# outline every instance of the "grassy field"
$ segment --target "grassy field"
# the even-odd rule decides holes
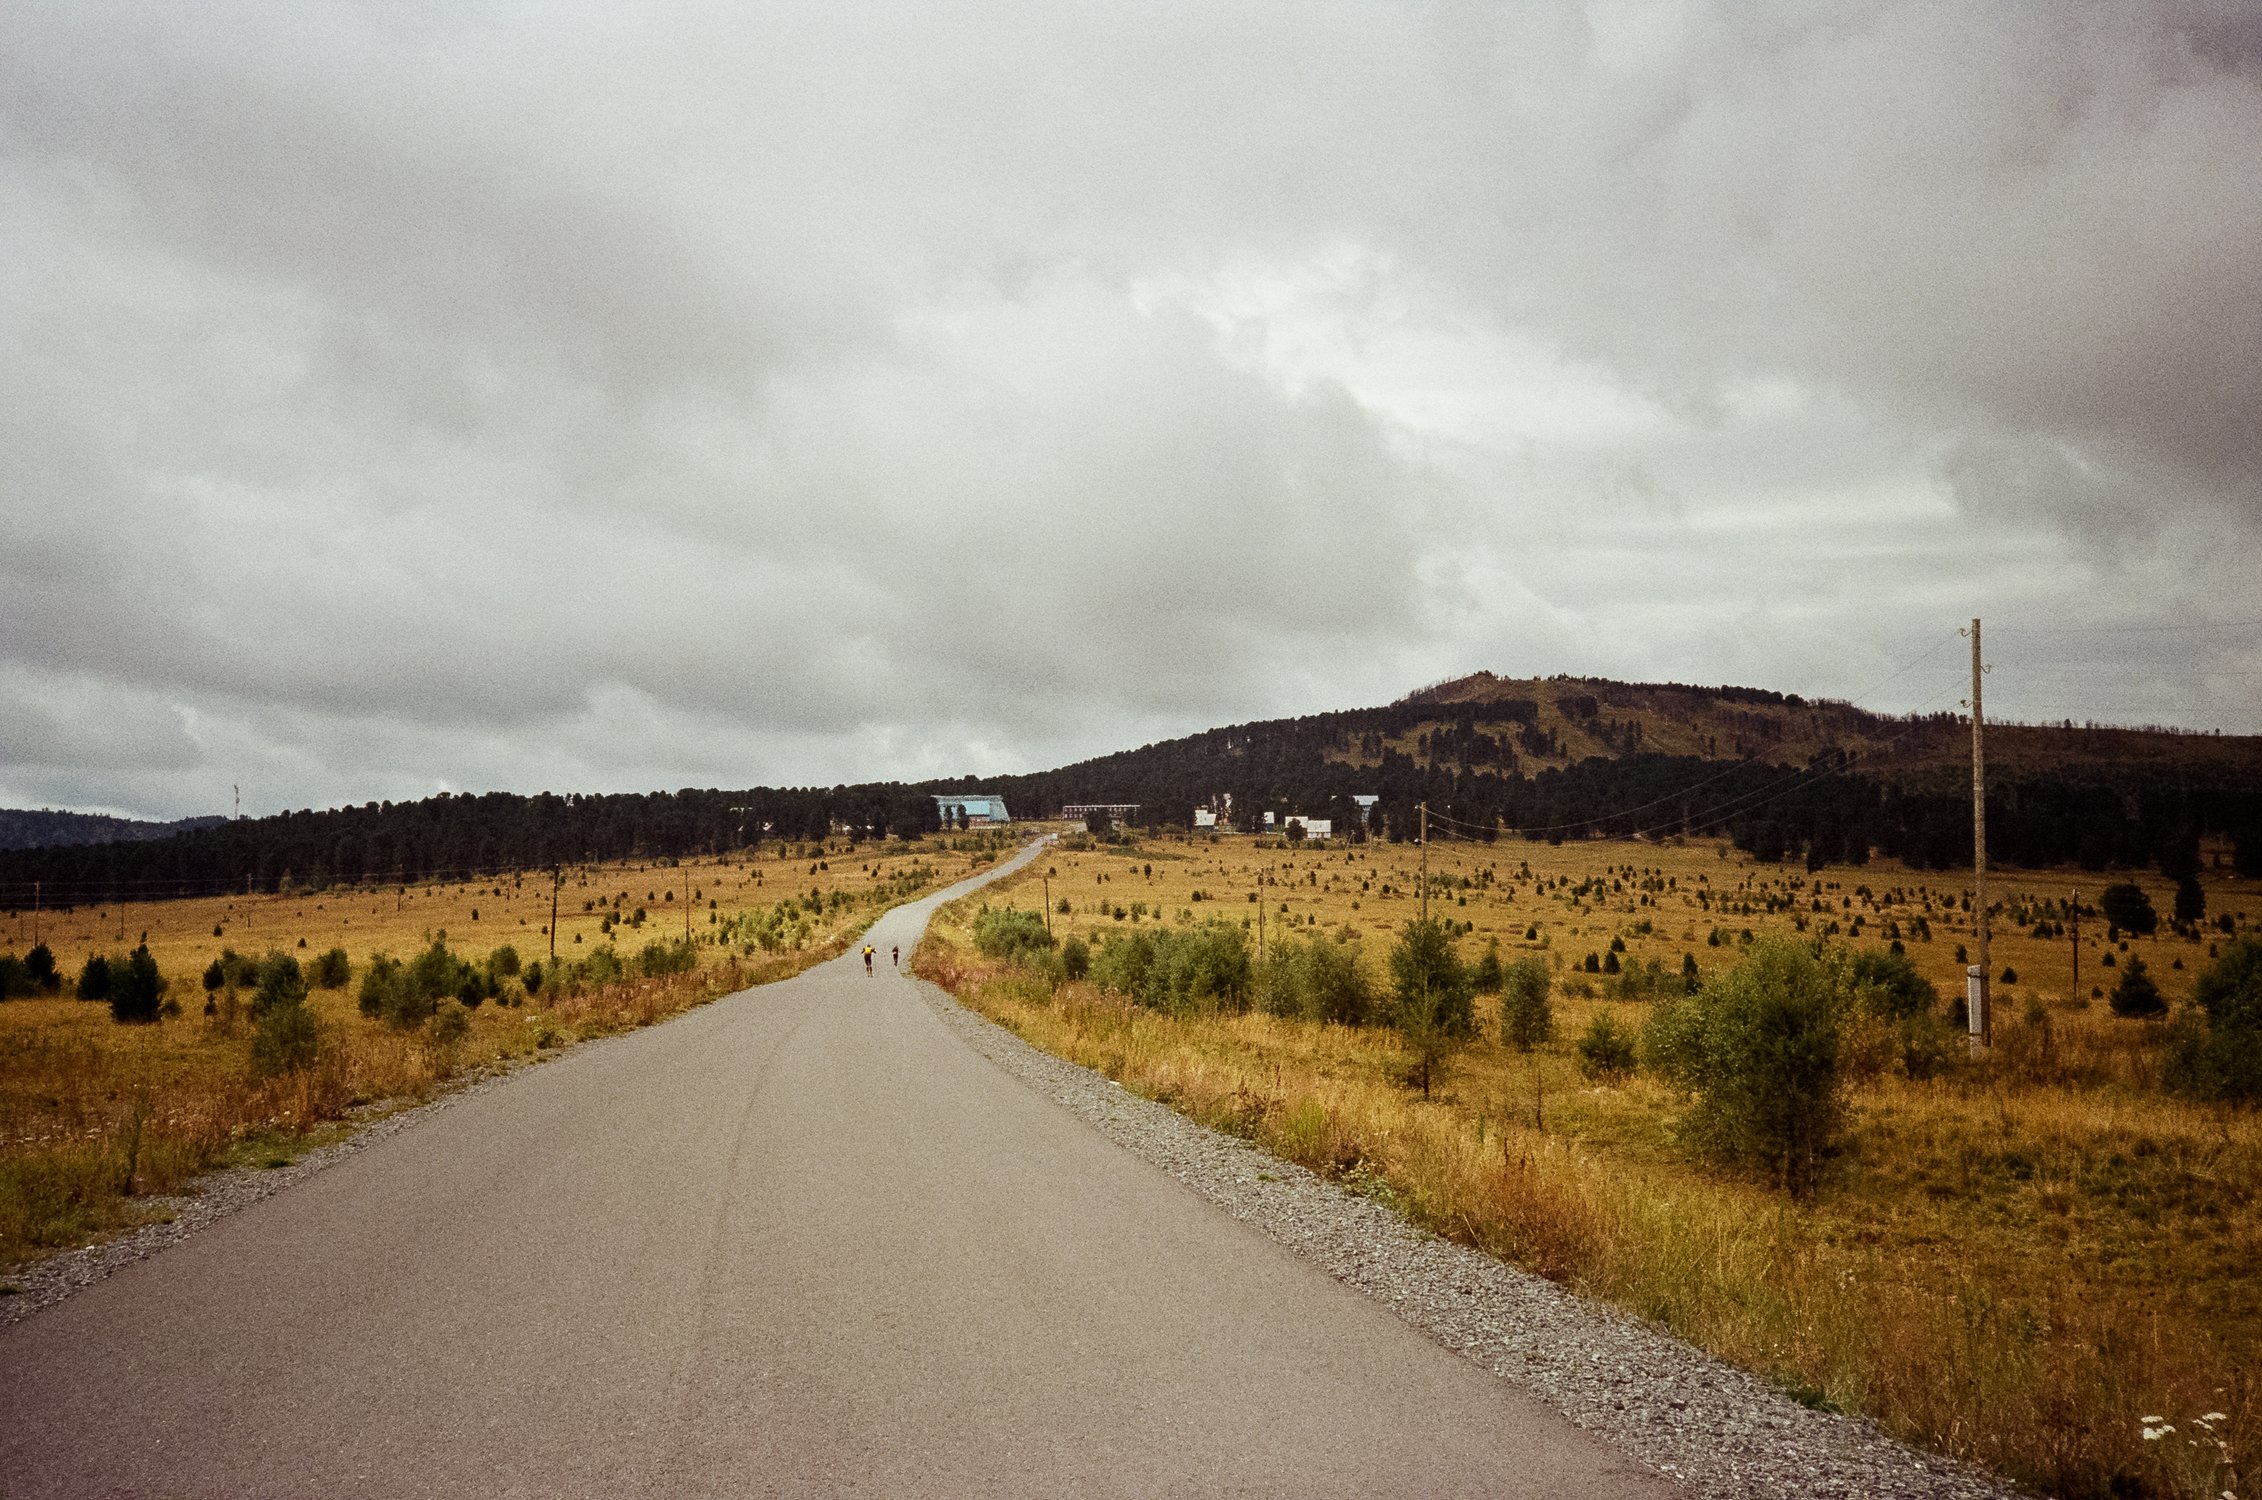
[[[1969,919],[1958,878],[1879,865],[1819,872],[1755,865],[1719,845],[1445,843],[1431,849],[1432,913],[1467,924],[1462,954],[1539,955],[1556,968],[1556,1040],[1525,1056],[1500,1045],[1498,1025],[1456,1060],[1433,1100],[1412,1089],[1392,1033],[1249,1014],[1167,1015],[1081,983],[1055,984],[977,955],[969,927],[978,904],[1046,906],[1061,941],[1222,917],[1276,944],[1285,933],[1354,933],[1376,981],[1395,931],[1419,909],[1418,850],[1404,845],[1305,849],[1229,836],[1059,850],[1010,882],[945,911],[918,965],[1033,1042],[1395,1204],[1427,1226],[1647,1315],[1814,1403],[1875,1416],[1889,1431],[2046,1491],[2071,1496],[2240,1493],[2227,1458],[2251,1458],[2262,1430],[2262,1121],[2169,1098],[2157,1086],[2164,1025],[2120,1019],[2094,996],[2139,955],[2178,1004],[2221,933],[2108,941],[2102,919],[2084,918],[2078,991],[2070,937],[2039,936],[2072,890],[2093,910],[2107,876],[2058,873],[2000,878],[1991,965],[2016,976],[1999,986],[1997,1047],[1920,1083],[1884,1067],[1853,1084],[1849,1129],[1817,1192],[1800,1201],[1693,1156],[1673,1130],[1680,1100],[1643,1073],[1611,1086],[1582,1078],[1568,1041],[1605,1009],[1638,1028],[1646,1002],[1605,999],[1614,976],[1586,973],[1586,956],[1711,973],[1733,963],[1746,937],[1803,932],[1876,947],[1896,941],[1947,996],[1960,993]],[[2208,871],[2209,910],[2246,932],[2262,912],[2262,890]],[[2157,877],[2139,877],[2164,913],[2173,890]],[[2148,1416],[2179,1430],[2146,1440]]]
[[[426,1097],[453,1078],[659,1019],[745,986],[787,976],[842,949],[880,910],[988,864],[999,843],[979,836],[883,846],[769,845],[759,854],[675,863],[569,867],[557,895],[557,957],[550,958],[551,882],[547,874],[380,888],[352,888],[9,913],[0,951],[22,955],[43,940],[64,972],[60,995],[0,1003],[0,1266],[131,1226],[149,1213],[145,1200],[218,1163],[277,1164],[346,1121]],[[261,1079],[251,1067],[250,994],[232,983],[207,991],[203,973],[226,949],[254,958],[279,950],[306,962],[334,946],[345,949],[353,974],[344,988],[310,991],[320,1042],[313,1065]],[[506,945],[548,974],[529,995],[525,967],[476,1008],[445,1001],[432,1021],[406,1028],[361,1014],[355,986],[376,953],[410,959],[437,940],[476,965]],[[166,979],[167,1016],[149,1025],[116,1024],[106,1004],[71,998],[87,957],[122,953],[144,941]],[[689,930],[692,967],[638,963],[645,947],[679,945]]]

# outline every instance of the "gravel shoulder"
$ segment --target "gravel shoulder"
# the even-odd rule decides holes
[[[919,986],[929,1006],[977,1052],[1218,1207],[1381,1303],[1434,1340],[1555,1408],[1577,1425],[1706,1497],[1732,1500],[1806,1500],[1806,1496],[1976,1500],[2018,1493],[1982,1473],[1891,1440],[1866,1421],[1809,1409],[1752,1376],[1637,1318],[1423,1231],[1379,1203],[1123,1089],[1105,1076],[1042,1051],[965,1007],[933,983]]]

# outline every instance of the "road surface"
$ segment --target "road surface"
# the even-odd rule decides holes
[[[872,931],[882,973],[868,980],[854,955],[524,1072],[0,1333],[0,1496],[287,1496],[1459,1494],[1634,1497],[1672,1493],[1663,1483],[1107,1141],[967,1048],[886,961],[893,944],[908,952],[940,895],[887,914]]]

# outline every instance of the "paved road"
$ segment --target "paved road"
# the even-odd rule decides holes
[[[937,897],[891,913],[874,929],[883,975],[867,980],[854,956],[540,1067],[477,1095],[0,1334],[0,1495],[313,1496],[1319,1494],[1665,1495],[1665,1486],[1101,1137],[970,1051],[885,964],[890,944],[909,950]]]

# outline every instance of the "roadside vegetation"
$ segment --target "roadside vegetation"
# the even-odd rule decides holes
[[[1418,850],[1402,845],[1315,846],[1234,836],[1078,841],[941,914],[914,965],[1034,1043],[1395,1206],[1429,1228],[1652,1318],[1813,1404],[1875,1417],[1890,1432],[2059,1496],[2235,1496],[2262,1433],[2262,891],[2216,851],[2173,877],[2049,873],[2013,877],[1994,916],[1996,1046],[1971,1058],[1959,1016],[1970,915],[1954,878],[1880,863],[1818,870],[1756,863],[1724,844],[1470,842],[1432,848],[1428,922],[1421,920]]]
[[[347,1123],[426,1099],[453,1080],[660,1019],[749,985],[785,977],[840,951],[883,909],[992,862],[999,839],[975,835],[881,844],[775,843],[720,859],[569,867],[556,894],[558,944],[550,956],[550,872],[422,885],[356,887],[8,915],[13,942],[0,951],[0,1267],[143,1222],[149,1199],[218,1164],[281,1165]]]

